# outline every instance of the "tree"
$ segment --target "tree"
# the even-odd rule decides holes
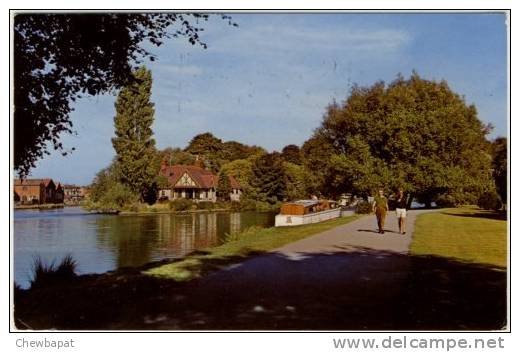
[[[221,154],[223,149],[223,145],[222,140],[216,137],[212,134],[210,132],[206,132],[195,136],[189,143],[185,150],[185,151],[197,156],[201,156],[207,164],[208,168],[215,172],[218,172],[222,163],[221,158]]]
[[[493,170],[493,175],[496,189],[503,203],[507,203],[507,139],[504,137],[498,137],[493,141],[492,146],[492,154],[493,158],[492,162]]]
[[[121,174],[120,173],[121,182],[134,192],[140,195],[141,200],[145,200],[149,194],[159,169],[159,161],[156,156],[155,143],[151,127],[154,119],[154,104],[150,101],[152,81],[151,72],[144,67],[140,67],[134,74],[135,80],[130,84],[122,88],[115,103],[116,115],[114,119],[116,137],[112,138],[112,143],[117,155],[117,160],[120,166]]]
[[[258,157],[253,164],[253,176],[252,185],[253,191],[252,198],[257,201],[266,202],[270,204],[275,204],[276,202],[281,201],[286,197],[286,177],[282,159],[281,158],[279,153],[271,153]]]
[[[208,14],[156,13],[56,14],[18,13],[14,18],[14,167],[21,176],[27,175],[38,159],[49,153],[47,149],[48,144],[65,155],[70,151],[65,151],[59,139],[62,133],[72,133],[74,129],[69,115],[73,110],[71,103],[82,96],[111,92],[129,83],[132,79],[132,73],[146,57],[153,61],[157,58],[141,45],[146,41],[156,46],[161,46],[164,40],[170,38],[185,37],[192,45],[199,44],[205,48],[206,44],[201,41],[198,33],[203,29],[194,21],[207,20]],[[223,17],[230,24],[236,26],[227,15]]]
[[[238,159],[223,165],[220,172],[223,172],[230,176],[234,177],[240,185],[242,189],[242,197],[249,197],[251,193],[252,189],[252,181],[254,176],[252,168],[253,168],[253,164],[250,160],[246,159]]]
[[[97,173],[90,187],[90,195],[89,200],[94,208],[99,209],[116,209],[121,208],[125,205],[130,204],[138,200],[139,197],[126,186],[121,183],[121,169],[116,159],[110,165]]]
[[[297,145],[291,144],[289,144],[283,148],[281,154],[282,158],[286,161],[297,165],[301,165],[301,156],[300,149]]]
[[[158,159],[166,161],[170,165],[178,165],[176,164],[185,165],[193,165],[196,159],[194,155],[188,152],[186,152],[179,148],[172,148],[168,147],[158,152]]]
[[[287,182],[286,187],[286,197],[290,200],[306,199],[307,194],[305,167],[299,165],[289,162],[283,162]]]
[[[221,171],[219,174],[218,178],[217,191],[218,197],[226,201],[229,200],[231,191],[232,191],[231,183],[229,177],[225,171]]]
[[[460,96],[453,92],[445,81],[439,83],[422,79],[414,72],[408,80],[400,77],[387,86],[382,81],[366,88],[355,86],[350,96],[341,104],[334,102],[328,107],[322,123],[313,136],[314,145],[325,151],[309,155],[314,160],[305,162],[310,171],[316,170],[320,176],[320,188],[328,193],[335,194],[347,192],[360,193],[371,193],[375,188],[383,186],[391,190],[401,186],[414,197],[427,204],[435,200],[438,196],[449,194],[461,202],[476,202],[478,196],[490,188],[490,162],[485,137],[491,128],[482,124],[473,105],[468,106]]]

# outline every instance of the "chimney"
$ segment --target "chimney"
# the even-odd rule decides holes
[[[205,167],[203,160],[198,156],[200,155],[196,155],[196,158],[194,162],[194,166],[200,167],[200,168],[204,169]]]

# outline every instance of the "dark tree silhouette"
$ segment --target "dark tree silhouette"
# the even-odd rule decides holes
[[[147,58],[153,61],[157,58],[141,45],[146,41],[158,47],[168,38],[185,37],[191,44],[206,47],[199,36],[199,32],[203,30],[198,23],[208,19],[208,14],[151,13],[63,14],[48,14],[22,13],[14,17],[14,167],[24,177],[40,158],[49,153],[46,147],[48,143],[64,154],[68,153],[59,140],[60,134],[73,132],[70,114],[73,109],[70,103],[87,94],[92,95],[113,91],[129,83],[132,78],[131,72],[135,69]],[[220,16],[234,26],[228,16]]]

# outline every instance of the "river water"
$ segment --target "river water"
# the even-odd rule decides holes
[[[94,273],[101,273],[122,267],[139,266],[152,261],[170,258],[179,258],[197,249],[220,245],[227,234],[232,234],[254,225],[265,227],[274,226],[274,213],[251,212],[231,213],[227,212],[197,213],[183,215],[165,214],[122,216],[91,214],[77,207],[67,207],[62,209],[44,210],[22,210],[14,212],[14,281],[25,289],[29,286],[34,259],[38,256],[48,263],[54,260],[58,261],[69,253],[78,263],[79,274]]]

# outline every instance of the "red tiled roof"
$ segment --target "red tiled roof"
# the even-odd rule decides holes
[[[15,179],[15,185],[18,186],[24,185],[25,186],[39,186],[44,182],[40,179]]]
[[[15,185],[35,186],[38,186],[43,183],[45,187],[48,187],[51,182],[53,182],[54,183],[52,179],[50,178],[45,178],[43,179],[15,179]]]
[[[160,175],[167,177],[170,186],[174,186],[182,176],[186,172],[197,185],[197,188],[212,188],[217,186],[218,182],[218,176],[213,174],[211,171],[205,169],[198,166],[190,165],[175,165],[169,166],[163,165],[160,171]],[[232,189],[233,188],[239,189],[241,188],[239,184],[236,179],[231,176],[229,176]],[[182,186],[178,188],[192,188],[187,186]]]

